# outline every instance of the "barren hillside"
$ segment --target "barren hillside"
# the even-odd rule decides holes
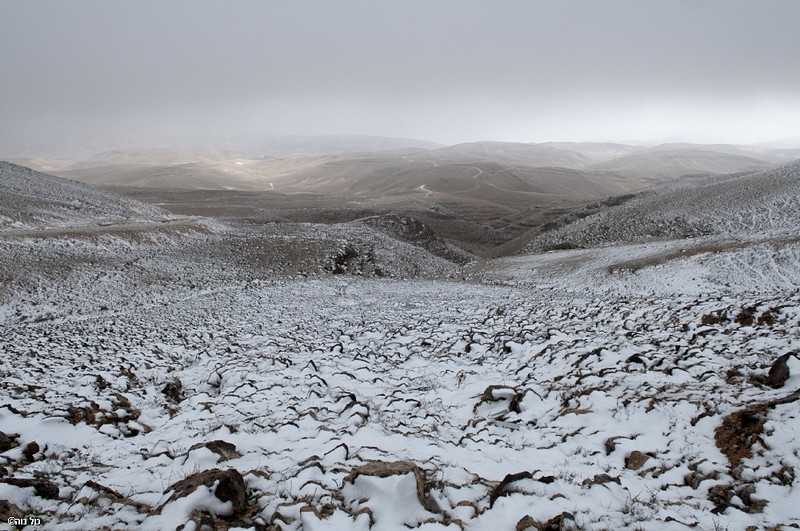
[[[153,206],[119,195],[95,189],[85,184],[37,172],[28,168],[6,162],[0,161],[0,230],[6,231],[55,226],[60,227],[77,226],[102,223],[117,223],[151,221],[161,220],[167,217],[167,213]]]

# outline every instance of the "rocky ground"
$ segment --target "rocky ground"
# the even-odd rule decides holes
[[[595,276],[590,284],[519,283],[521,264],[512,275],[468,274],[490,282],[464,282],[454,265],[387,236],[384,240],[364,226],[273,225],[269,227],[210,223],[129,234],[0,238],[0,353],[0,516],[32,529],[405,529],[780,529],[800,526],[798,402],[800,395],[800,362],[792,354],[800,345],[800,295],[795,289],[729,290],[710,289],[668,295],[623,287],[628,276],[602,271],[617,280],[612,291]]]

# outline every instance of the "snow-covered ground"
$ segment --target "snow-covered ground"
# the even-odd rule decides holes
[[[218,236],[199,233],[167,236],[131,243],[115,237],[87,240],[5,240],[4,249],[31,256],[29,276],[7,279],[0,295],[2,400],[0,428],[9,438],[1,457],[0,497],[50,529],[173,528],[340,529],[520,529],[557,518],[564,529],[741,529],[800,524],[800,495],[794,478],[800,462],[797,402],[771,404],[800,390],[800,366],[790,357],[790,379],[777,390],[760,381],[778,355],[800,348],[800,294],[791,289],[713,291],[713,285],[667,296],[657,288],[681,270],[670,266],[625,286],[635,273],[607,273],[601,256],[593,267],[609,278],[576,276],[559,284],[504,277],[505,286],[438,280],[397,280],[326,274],[304,279],[257,274],[205,252]],[[744,431],[736,454],[716,433],[730,414],[754,407],[762,424],[757,434]],[[243,478],[243,500],[220,501],[222,479],[196,475],[209,469],[237,470]],[[88,260],[47,276],[48,260],[67,255],[69,247]],[[552,253],[535,258],[568,263],[569,256]],[[111,260],[118,255],[132,256],[129,266]]]
[[[496,260],[464,268],[363,225],[257,224],[192,221],[115,230],[0,234],[0,521],[31,529],[245,529],[326,530],[723,529],[776,529],[800,526],[800,493],[796,478],[800,462],[800,361],[789,353],[800,351],[800,244],[790,225],[724,228],[701,237],[654,241],[636,237],[590,249],[564,250]]]
[[[161,209],[119,195],[101,191],[85,184],[42,173],[4,161],[0,161],[0,234],[33,229],[65,228],[78,226],[147,223],[169,220],[173,217]]]
[[[664,239],[685,239],[707,235],[724,236],[749,236],[755,232],[784,233],[795,235],[800,224],[800,160],[765,171],[735,176],[717,176],[694,179],[686,179],[640,192],[633,199],[553,231],[542,234],[529,245],[530,251],[564,248],[596,247],[602,245],[635,243]]]

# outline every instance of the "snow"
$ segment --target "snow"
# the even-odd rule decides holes
[[[135,237],[116,235],[0,238],[0,429],[18,444],[0,454],[0,497],[42,517],[46,529],[199,527],[203,512],[237,530],[272,525],[282,529],[512,529],[526,515],[542,523],[569,512],[580,529],[746,529],[800,524],[796,471],[800,466],[797,400],[763,409],[763,429],[740,465],[733,467],[714,436],[729,414],[791,397],[800,387],[800,360],[789,357],[790,379],[778,390],[759,383],[778,356],[800,349],[800,247],[777,228],[731,240],[728,235],[682,240],[647,241],[502,259],[465,272],[472,281],[454,281],[452,265],[363,227],[271,226],[254,228],[208,222],[202,230],[148,231]],[[194,473],[214,468],[239,470],[247,487],[247,510],[238,515],[207,486],[171,500],[170,486]],[[382,246],[374,262],[396,276],[379,278],[365,271],[331,275],[329,257],[348,247]],[[425,506],[418,496],[414,474],[348,477],[367,462],[415,462],[424,476]],[[4,483],[6,478],[43,478],[58,487],[58,499],[45,499],[33,489]],[[303,245],[314,251],[292,263],[277,251]],[[236,454],[225,456],[211,449],[212,440],[235,444]],[[178,380],[183,385],[179,402],[164,394],[165,384]],[[640,453],[647,459],[635,467],[631,459]],[[27,444],[40,447],[30,460]],[[731,495],[720,505],[720,491]]]
[[[770,297],[578,299],[517,289],[441,282],[325,278],[263,286],[234,281],[163,305],[145,304],[146,291],[109,301],[109,312],[87,321],[68,311],[51,321],[6,323],[2,344],[6,402],[25,417],[5,409],[0,414],[0,431],[20,434],[20,442],[37,441],[49,457],[22,468],[46,467],[68,493],[82,480],[74,469],[95,461],[94,479],[141,502],[157,505],[161,491],[190,472],[224,465],[242,471],[256,499],[265,495],[264,521],[278,514],[291,524],[323,529],[341,521],[353,528],[366,525],[363,516],[352,516],[362,505],[373,509],[374,529],[395,528],[399,521],[419,525],[424,516],[407,477],[363,478],[339,492],[343,475],[365,460],[413,460],[441,482],[434,492],[444,511],[474,530],[529,515],[544,520],[568,510],[587,529],[674,518],[708,527],[734,509],[711,518],[706,485],[735,481],[714,442],[714,429],[724,415],[753,402],[785,395],[798,385],[794,375],[785,390],[760,389],[745,382],[726,383],[725,374],[735,367],[747,374],[764,373],[773,357],[796,345],[800,299],[797,295]],[[702,327],[701,316],[724,309],[731,315],[753,304],[757,314],[780,306],[778,324],[741,326],[733,322]],[[789,487],[768,485],[770,513],[732,518],[755,525],[795,521],[794,509],[779,509],[794,495]],[[786,417],[792,405],[776,407],[766,426],[768,448],[794,447],[798,434]],[[505,475],[528,470],[557,479],[549,485],[528,479],[489,509],[486,496]],[[82,405],[83,396],[97,404],[104,425],[71,424],[61,417],[70,405]],[[764,450],[740,481],[765,477],[775,461],[797,466],[791,453]],[[189,451],[191,445],[216,438],[235,444],[242,456],[223,462],[206,448]],[[718,476],[695,490],[683,484],[690,464],[702,460]],[[282,501],[337,506],[329,521],[276,503]],[[159,392],[167,379],[181,379],[187,398],[173,405]],[[625,457],[634,449],[654,454],[638,472],[625,469]],[[620,478],[621,484],[582,485],[600,472]],[[107,508],[87,505],[83,523],[106,517]],[[205,502],[193,498],[168,513],[182,515]],[[492,402],[478,403],[488,385],[509,386],[492,392]],[[509,410],[510,397],[520,392],[519,412]],[[617,436],[615,449],[606,455],[605,442]],[[140,429],[127,429],[133,409]],[[131,404],[123,407],[113,393],[121,393]],[[67,527],[70,513],[54,511]],[[106,389],[98,388],[96,375],[105,375]],[[163,525],[151,515],[141,525]],[[467,510],[459,502],[474,503],[478,511]],[[636,353],[645,363],[627,361]]]
[[[371,528],[375,531],[389,531],[407,526],[414,527],[428,519],[436,519],[436,515],[426,510],[421,504],[417,497],[415,475],[409,473],[385,477],[358,476],[352,484],[347,484],[342,490],[342,496],[345,503],[355,512],[364,508],[369,508],[373,514],[375,523]]]
[[[125,224],[135,222],[153,222],[162,221],[170,217],[167,212],[143,203],[114,194],[103,192],[84,184],[41,173],[4,161],[0,161],[0,233],[4,232],[57,227],[62,228],[102,224]]]

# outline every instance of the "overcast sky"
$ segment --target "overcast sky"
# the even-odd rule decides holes
[[[412,137],[446,143],[480,140],[529,141],[565,140],[632,141],[760,142],[793,138],[800,144],[800,2],[796,0],[561,0],[477,1],[467,0],[119,1],[72,1],[0,0],[0,152],[55,139],[217,138],[232,134],[357,134]]]

